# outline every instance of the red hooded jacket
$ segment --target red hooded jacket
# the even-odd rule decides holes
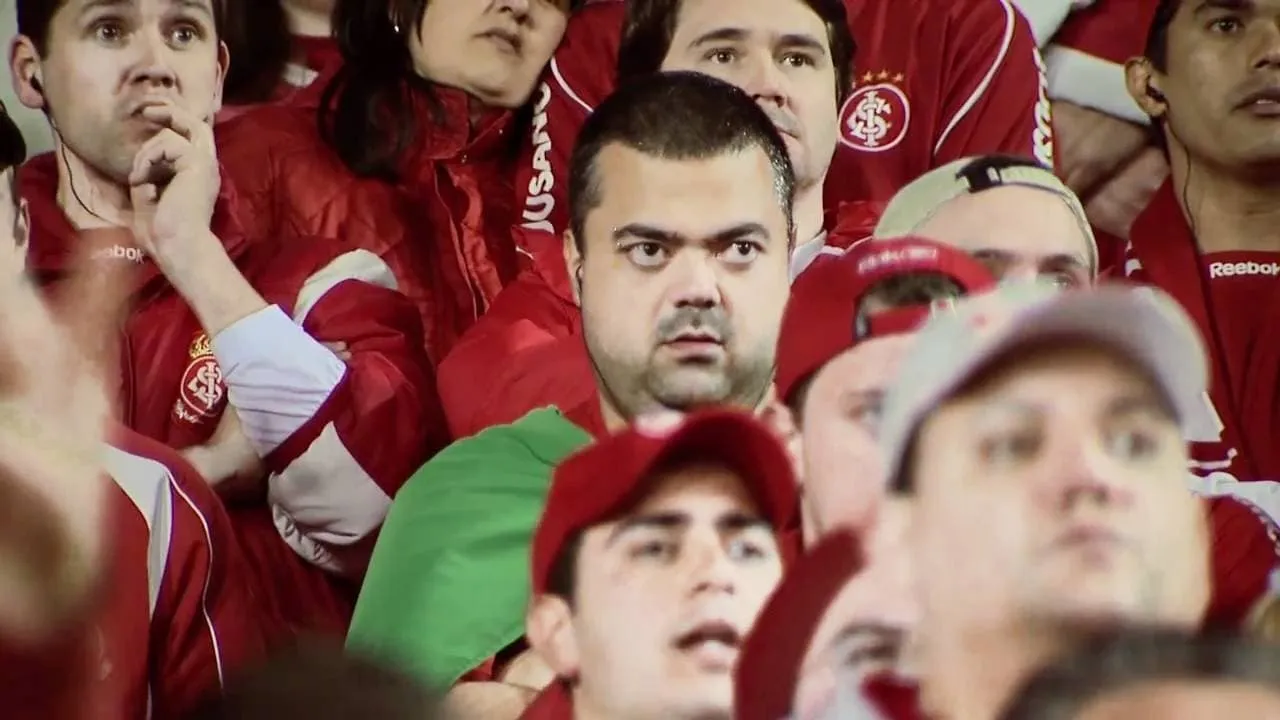
[[[424,97],[415,98],[423,138],[403,156],[399,182],[357,177],[321,139],[316,112],[328,78],[320,77],[285,104],[261,107],[216,127],[220,162],[239,195],[237,212],[248,234],[254,237],[325,237],[374,252],[392,268],[399,288],[418,308],[425,330],[428,355],[437,362],[488,307],[503,285],[515,277],[517,262],[509,231],[516,221],[512,185],[515,157],[512,113],[494,111],[471,127],[469,97],[462,91],[436,86],[443,123],[432,121],[437,109]]]
[[[268,469],[264,500],[228,508],[269,615],[302,627],[343,632],[376,535],[397,488],[446,440],[430,364],[424,352],[418,314],[398,291],[389,268],[372,253],[317,239],[277,242],[249,240],[233,219],[234,193],[225,181],[211,226],[237,267],[271,305],[209,338],[184,300],[124,231],[75,231],[56,202],[56,161],[50,154],[31,160],[20,172],[20,191],[29,204],[32,227],[28,266],[57,304],[61,278],[77,244],[102,243],[94,255],[99,262],[134,262],[138,268],[132,307],[122,326],[120,413],[126,426],[178,450],[208,441],[229,404],[235,407],[244,433]],[[317,341],[346,343],[352,357],[345,363]]]
[[[1280,344],[1270,332],[1270,323],[1280,318],[1280,255],[1260,253],[1224,253],[1202,255],[1175,195],[1172,182],[1168,180],[1134,224],[1125,254],[1124,271],[1127,278],[1156,285],[1179,301],[1196,323],[1210,352],[1212,377],[1209,402],[1221,428],[1217,440],[1191,443],[1195,491],[1218,499],[1213,501],[1215,592],[1213,616],[1223,621],[1239,620],[1268,588],[1268,576],[1280,563],[1277,533],[1280,529],[1280,453],[1274,441],[1280,428]],[[1234,498],[1254,511],[1242,512],[1238,504],[1223,499]]]

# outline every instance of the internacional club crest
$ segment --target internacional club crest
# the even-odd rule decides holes
[[[180,419],[193,424],[197,424],[216,416],[221,408],[226,392],[221,369],[212,351],[210,340],[205,332],[201,331],[196,333],[189,350],[190,361],[182,377],[178,400],[175,402],[174,413]]]
[[[860,77],[860,85],[845,102],[841,110],[841,128],[840,141],[848,147],[865,152],[881,152],[889,150],[901,143],[910,125],[911,111],[909,100],[900,86],[905,76],[882,71],[877,73],[866,73]]]

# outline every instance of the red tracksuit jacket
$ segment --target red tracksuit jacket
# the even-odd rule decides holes
[[[1131,279],[1156,285],[1176,298],[1196,322],[1212,358],[1211,404],[1221,429],[1216,441],[1191,444],[1195,491],[1219,499],[1212,501],[1214,530],[1215,618],[1226,621],[1238,620],[1267,589],[1269,573],[1277,566],[1277,532],[1280,526],[1280,454],[1274,442],[1280,417],[1280,346],[1270,328],[1280,315],[1280,254],[1228,253],[1201,256],[1171,185],[1168,181],[1134,223],[1125,253],[1124,272]],[[1237,501],[1254,511],[1243,513]]]
[[[138,720],[182,717],[210,694],[220,692],[225,673],[256,657],[264,648],[256,605],[227,516],[202,478],[174,450],[118,427],[104,461],[110,480],[106,531],[111,554],[94,604],[65,636],[40,648],[0,647],[0,698],[6,718],[41,720]]]
[[[21,193],[29,201],[32,225],[29,267],[55,297],[73,243],[106,242],[96,254],[100,262],[137,262],[139,275],[132,308],[123,328],[120,401],[123,420],[130,428],[179,450],[207,441],[229,403],[237,409],[243,430],[269,470],[264,501],[229,508],[258,589],[271,614],[291,626],[345,633],[355,593],[379,528],[397,488],[446,440],[432,370],[424,349],[420,319],[413,305],[398,292],[387,265],[371,253],[316,239],[285,242],[252,241],[238,232],[232,213],[235,192],[225,183],[212,226],[239,269],[271,306],[208,339],[191,310],[149,260],[139,254],[126,230],[102,239],[103,232],[76,233],[55,201],[56,167],[51,155],[30,161],[22,170]],[[346,342],[352,358],[345,363],[315,340]]]
[[[263,628],[242,555],[229,519],[207,483],[173,450],[122,428],[113,440],[106,467],[113,481],[111,501],[112,557],[102,612],[93,628],[94,666],[109,716],[133,720],[180,718],[211,693],[220,692],[225,675],[264,650]]]

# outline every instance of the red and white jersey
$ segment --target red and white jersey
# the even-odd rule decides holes
[[[126,429],[118,429],[106,456],[105,468],[112,481],[108,519],[112,548],[103,604],[88,638],[93,681],[100,684],[101,704],[110,711],[104,717],[136,720],[181,717],[211,693],[220,692],[225,675],[264,649],[256,604],[230,523],[220,503],[203,479],[175,451]]]
[[[858,44],[854,91],[839,110],[841,131],[825,186],[825,205],[830,212],[848,203],[885,204],[899,188],[933,168],[972,154],[1007,153],[1030,156],[1053,165],[1052,129],[1044,68],[1028,24],[1007,0],[846,0],[851,30]],[[558,290],[569,296],[562,255],[558,234],[567,225],[567,183],[571,151],[580,127],[596,106],[612,92],[625,5],[615,0],[590,4],[575,14],[534,98],[535,118],[515,183],[522,201],[522,226],[547,233],[530,233],[522,238],[548,238],[552,241],[521,245],[522,253],[544,277],[560,278]]]
[[[1211,384],[1204,404],[1208,421],[1190,445],[1192,477],[1188,487],[1208,498],[1213,535],[1214,601],[1210,619],[1223,624],[1238,623],[1270,589],[1270,573],[1280,566],[1280,453],[1274,441],[1280,421],[1280,343],[1268,330],[1280,315],[1280,254],[1238,252],[1202,255],[1183,213],[1172,182],[1167,180],[1133,225],[1123,264],[1126,279],[1155,285],[1174,297],[1192,318],[1205,341],[1210,356]]]

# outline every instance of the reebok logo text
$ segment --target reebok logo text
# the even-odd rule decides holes
[[[1262,275],[1274,277],[1280,276],[1280,262],[1260,263],[1250,261],[1246,262],[1227,263],[1223,262],[1214,262],[1210,264],[1209,269],[1210,278],[1241,276],[1247,276]]]
[[[141,264],[146,258],[146,253],[141,249],[134,247],[125,247],[118,245],[102,248],[93,252],[90,257],[94,260],[126,260],[135,263]]]

